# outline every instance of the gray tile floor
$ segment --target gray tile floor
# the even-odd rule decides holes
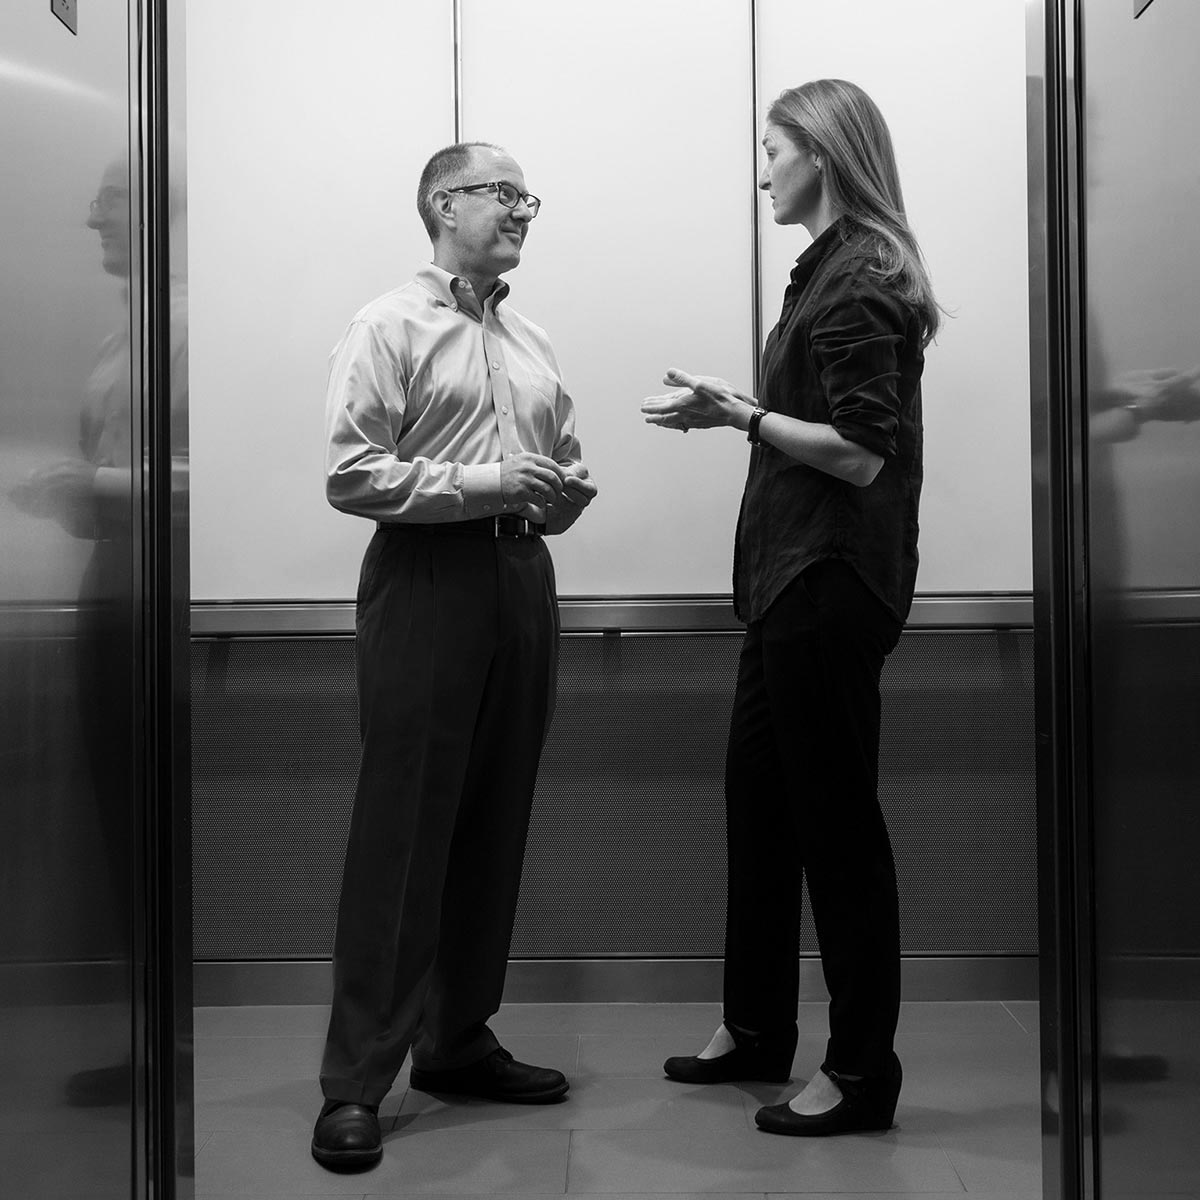
[[[1041,1196],[1036,1003],[971,1002],[905,1004],[897,1046],[907,1074],[895,1128],[888,1133],[812,1141],[764,1135],[753,1126],[754,1109],[793,1092],[822,1059],[825,1006],[800,1005],[801,1038],[792,1085],[688,1087],[664,1080],[660,1063],[669,1054],[698,1050],[720,1020],[715,1004],[519,1004],[504,1007],[492,1026],[516,1057],[565,1070],[573,1088],[563,1104],[527,1107],[468,1101],[449,1103],[408,1088],[406,1071],[381,1109],[385,1131],[383,1163],[364,1175],[330,1175],[310,1159],[308,1144],[320,1097],[315,1080],[327,1011],[320,1006],[203,1008],[196,1012],[196,1200],[380,1200],[402,1196],[505,1196],[704,1197],[874,1198],[971,1196],[972,1200],[1033,1200]]]

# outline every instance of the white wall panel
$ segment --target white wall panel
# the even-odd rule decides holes
[[[909,218],[926,254],[938,298],[951,314],[927,356],[924,390],[926,480],[922,503],[921,566],[917,584],[919,591],[1027,590],[1031,587],[1028,320],[1024,3],[1019,0],[758,0],[759,96],[762,115],[778,92],[813,78],[840,77],[862,85],[880,106],[893,134]],[[760,204],[764,325],[769,331],[777,316],[789,269],[810,240],[803,227],[777,227],[765,194]]]
[[[452,8],[449,0],[412,0],[382,4],[366,0],[198,0],[187,7],[193,595],[197,598],[341,598],[353,595],[361,552],[374,526],[334,512],[323,499],[324,393],[328,354],[355,312],[429,260],[429,244],[415,211],[415,188],[421,167],[432,151],[453,140]]]
[[[602,494],[582,523],[554,544],[562,595],[727,593],[734,523],[747,459],[745,441],[730,431],[676,435],[643,425],[637,406],[670,365],[752,383],[750,210],[755,166],[747,1],[687,0],[531,0],[519,6],[463,0],[461,30],[463,135],[508,145],[545,204],[511,280],[514,306],[550,331],[579,411],[580,436]],[[452,0],[299,0],[283,8],[266,0],[205,0],[188,5],[188,83],[194,595],[198,598],[349,598],[370,524],[333,512],[323,499],[323,397],[328,353],[354,311],[410,275],[430,254],[411,195],[424,159],[454,137]],[[758,0],[760,101],[803,79],[835,73],[861,82],[879,100],[895,133],[909,208],[943,302],[955,313],[929,356],[926,391],[927,462],[921,591],[1028,589],[1029,543],[1023,5],[1016,0],[838,0]],[[790,264],[808,239],[802,229],[775,229],[762,206],[764,324],[770,329]]]
[[[745,0],[707,0],[700,21],[695,0],[528,0],[518,5],[464,0],[462,18],[463,136],[502,143],[512,152],[545,205],[530,231],[521,266],[510,275],[513,306],[549,331],[577,408],[584,454],[602,493],[573,531],[553,541],[560,595],[729,592],[733,531],[748,455],[745,439],[729,430],[682,435],[646,426],[637,408],[645,395],[663,391],[662,375],[669,366],[750,382],[752,361],[751,190],[753,180],[749,5]]]

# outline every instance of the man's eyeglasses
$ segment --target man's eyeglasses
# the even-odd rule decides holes
[[[494,190],[498,202],[507,208],[515,209],[519,201],[523,201],[533,217],[537,216],[541,203],[539,198],[530,194],[522,193],[511,183],[504,181],[491,181],[476,184],[446,189],[449,193],[460,192],[467,193],[482,190]]]
[[[94,217],[100,212],[113,209],[120,205],[128,206],[129,193],[127,189],[107,187],[101,189],[93,200],[89,204],[90,215]]]

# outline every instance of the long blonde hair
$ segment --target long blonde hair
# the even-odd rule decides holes
[[[921,325],[923,346],[936,335],[942,316],[917,242],[907,222],[890,131],[878,107],[861,87],[843,80],[821,78],[782,92],[770,106],[766,120],[781,129],[800,150],[820,155],[827,196],[836,215],[844,217],[873,241],[877,258],[875,273],[915,310]]]

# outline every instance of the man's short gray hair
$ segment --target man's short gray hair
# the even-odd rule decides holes
[[[492,143],[480,141],[456,143],[438,150],[427,162],[422,172],[417,191],[417,211],[431,240],[436,243],[442,227],[435,214],[431,202],[431,195],[439,189],[461,185],[467,182],[466,175],[472,163],[474,147],[485,148],[503,152],[503,148]]]

